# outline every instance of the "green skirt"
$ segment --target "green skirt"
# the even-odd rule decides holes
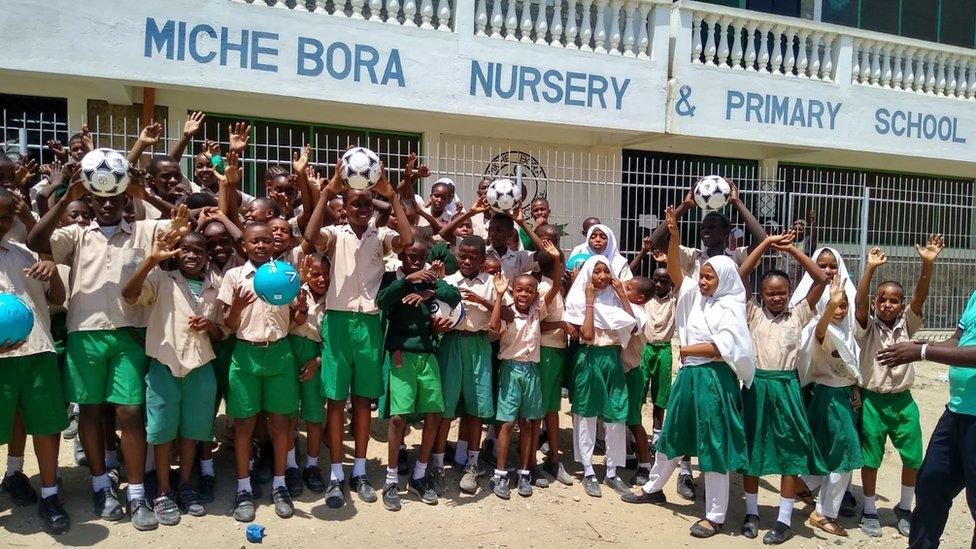
[[[812,474],[822,475],[827,473],[809,425],[796,371],[783,371],[756,370],[752,387],[742,389],[743,416],[747,445],[749,452],[749,466],[740,472],[751,476]]]
[[[737,377],[725,362],[712,362],[707,364],[682,366],[678,371],[668,403],[667,412],[657,446],[658,450],[671,459],[686,455],[698,457],[701,472],[725,473],[743,469],[748,465],[748,454],[742,417],[742,404]]]
[[[813,435],[827,471],[834,472],[846,472],[861,468],[863,464],[859,434],[857,430],[855,412],[851,404],[852,387],[832,387],[816,384],[813,391],[813,395],[807,409],[807,414]]]

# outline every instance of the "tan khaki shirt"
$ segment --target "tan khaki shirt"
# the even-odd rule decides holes
[[[620,338],[617,332],[594,327],[594,337],[592,341],[583,343],[593,346],[620,346]]]
[[[374,314],[380,312],[375,303],[385,269],[384,256],[395,250],[393,244],[399,233],[385,227],[366,229],[361,238],[357,237],[350,225],[332,226],[321,228],[323,240],[320,250],[326,252],[331,262],[330,284],[327,298],[328,310],[360,312]]]
[[[500,262],[504,276],[510,281],[517,275],[531,272],[539,268],[534,258],[534,252],[522,250],[517,250],[507,249],[505,254],[501,255],[490,246],[488,246],[486,252],[486,257],[497,258]]]
[[[761,370],[782,371],[795,371],[797,367],[797,360],[802,330],[815,316],[805,298],[795,306],[779,315],[774,315],[752,299],[747,303],[747,321],[752,338],[756,356],[756,368]]]
[[[858,381],[850,369],[839,356],[834,348],[832,339],[825,336],[823,344],[819,344],[815,339],[812,349],[809,371],[809,376],[812,382],[830,387],[847,387],[855,385]]]
[[[97,222],[85,227],[74,225],[54,230],[50,241],[55,262],[71,266],[71,279],[68,283],[69,306],[67,320],[68,332],[96,330],[109,330],[125,327],[145,327],[145,309],[139,305],[127,305],[121,295],[122,286],[151,251],[156,232],[169,230],[170,221],[138,221],[130,225],[123,220],[111,238],[106,237]]]
[[[496,293],[491,276],[485,273],[479,273],[477,277],[469,279],[463,276],[461,272],[457,272],[444,278],[445,282],[461,290],[467,290],[479,296],[493,304],[496,298]],[[477,332],[488,330],[490,322],[491,309],[468,301],[462,301],[465,313],[463,318],[455,329],[459,331]]]
[[[236,338],[254,343],[275,342],[287,336],[290,326],[290,313],[288,305],[276,306],[267,303],[257,297],[253,302],[245,306],[241,314],[240,325],[236,332]],[[230,270],[223,278],[217,298],[227,309],[232,304],[235,289],[242,287],[251,293],[255,293],[253,282],[256,269],[252,262],[248,261],[244,265]]]
[[[553,330],[545,331],[542,332],[541,343],[542,347],[559,348],[567,348],[567,337],[565,331],[561,328]],[[557,293],[548,307],[548,314],[541,320],[544,322],[561,322],[564,310],[564,301],[561,294]],[[538,288],[540,299],[543,299],[552,287],[553,282],[550,278],[543,276]]]
[[[298,325],[293,325],[290,330],[290,334],[302,337],[317,342],[321,342],[321,328],[327,306],[326,294],[316,300],[306,283],[302,287],[306,292],[308,296],[308,310],[307,319],[305,323]]]
[[[34,324],[25,344],[16,350],[0,354],[0,359],[26,356],[44,352],[54,352],[46,293],[48,289],[49,284],[26,276],[23,270],[29,268],[37,262],[37,256],[23,245],[3,240],[0,244],[0,293],[14,294],[22,300],[34,314]]]
[[[644,304],[644,308],[647,318],[643,331],[644,341],[654,343],[670,342],[675,332],[675,309],[677,298],[677,292],[673,292],[663,299],[653,297]]]
[[[477,213],[471,217],[472,229],[472,234],[483,238],[487,243],[488,235],[487,229],[490,220],[485,218],[483,213]]]
[[[648,341],[644,331],[639,331],[631,336],[626,347],[623,348],[621,354],[621,362],[624,372],[628,372],[638,366],[642,360],[643,350]]]
[[[497,357],[501,360],[514,360],[524,362],[538,363],[540,359],[541,336],[540,325],[541,318],[549,314],[544,301],[538,299],[535,304],[531,305],[528,313],[522,313],[513,307],[514,317],[512,322],[502,322],[499,353]]]
[[[679,246],[681,270],[685,276],[690,277],[697,281],[701,267],[709,258],[701,249]],[[738,247],[738,248],[726,250],[726,255],[733,259],[740,267],[749,254],[748,247]]]
[[[923,319],[907,306],[900,319],[890,328],[873,316],[869,317],[866,328],[862,328],[855,319],[854,326],[854,335],[861,349],[860,364],[862,387],[873,392],[884,393],[897,393],[909,390],[913,385],[915,376],[914,363],[910,363],[891,368],[880,365],[876,359],[877,352],[894,344],[910,340],[923,324]]]

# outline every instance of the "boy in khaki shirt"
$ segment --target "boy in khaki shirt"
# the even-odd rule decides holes
[[[899,533],[908,537],[917,472],[922,462],[922,442],[919,409],[910,392],[914,379],[914,365],[910,363],[891,368],[880,365],[876,357],[878,351],[899,342],[910,341],[922,324],[923,306],[928,294],[934,263],[944,246],[943,235],[930,235],[925,247],[914,246],[923,264],[909,308],[904,308],[904,290],[898,282],[886,281],[878,285],[873,304],[875,316],[870,317],[869,300],[871,281],[876,270],[887,262],[885,254],[877,247],[870,250],[864,275],[858,284],[855,302],[855,322],[854,334],[861,350],[860,364],[862,388],[862,403],[861,443],[864,465],[861,471],[864,497],[864,505],[860,522],[862,531],[875,538],[882,535],[876,504],[877,471],[882,462],[886,440],[890,437],[902,460],[901,494],[899,503],[894,507]]]

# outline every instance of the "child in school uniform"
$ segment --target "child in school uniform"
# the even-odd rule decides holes
[[[221,329],[222,311],[215,301],[219,288],[207,272],[207,241],[200,233],[192,232],[180,238],[177,232],[156,235],[152,251],[125,283],[121,294],[130,306],[138,303],[148,308],[146,352],[151,359],[146,376],[146,439],[153,446],[156,467],[163,473],[158,475],[158,495],[152,503],[158,523],[171,526],[179,523],[181,512],[196,516],[206,515],[206,508],[190,481],[197,443],[212,440],[217,388],[212,363],[215,357],[210,340],[224,337]],[[169,479],[170,461],[174,443],[177,439],[180,459],[179,484],[174,492]],[[177,269],[159,270],[160,264],[175,257]]]
[[[38,501],[37,511],[45,531],[56,536],[70,530],[70,518],[60,502],[57,474],[60,433],[68,424],[60,372],[51,333],[48,304],[57,305],[64,302],[65,289],[54,263],[50,261],[39,261],[37,256],[22,245],[13,243],[5,238],[12,224],[16,207],[15,199],[6,189],[0,188],[0,293],[16,295],[33,312],[34,324],[25,342],[0,341],[0,445],[10,444],[15,421],[20,421],[25,432],[32,437],[41,480],[40,501],[23,470],[23,456],[8,455],[7,468],[2,484],[3,491],[9,493],[16,505],[28,505]]]
[[[387,331],[385,350],[391,355],[399,354],[399,364],[395,364],[392,355],[387,392],[389,421],[388,454],[389,460],[386,479],[382,492],[383,505],[389,510],[396,511],[401,508],[398,479],[399,450],[405,434],[406,418],[422,416],[424,420],[420,452],[407,484],[408,490],[418,496],[422,502],[432,505],[437,503],[439,494],[435,490],[428,474],[428,466],[440,425],[444,407],[440,369],[436,356],[437,345],[436,326],[432,318],[432,300],[442,302],[453,308],[461,302],[461,295],[457,288],[439,278],[436,270],[424,267],[429,247],[425,242],[417,241],[400,253],[402,269],[384,276],[384,282],[377,296],[377,306],[386,313]]]
[[[626,458],[626,423],[628,408],[628,399],[624,372],[621,362],[621,349],[627,346],[633,333],[643,328],[643,316],[640,308],[632,306],[626,295],[623,283],[613,275],[611,263],[602,255],[594,255],[585,262],[566,297],[564,319],[578,328],[580,335],[580,346],[573,365],[572,409],[574,424],[574,452],[576,460],[584,466],[583,487],[588,496],[602,497],[599,483],[593,469],[592,458],[596,441],[598,418],[606,424],[606,473],[604,482],[619,493],[625,493],[628,487],[617,474],[617,468],[623,466]]]
[[[884,281],[878,285],[873,302],[874,317],[870,316],[869,297],[871,282],[876,270],[888,260],[878,247],[869,252],[865,274],[859,282],[855,304],[855,336],[861,348],[861,445],[865,464],[861,471],[864,499],[860,529],[870,536],[879,538],[882,534],[876,506],[876,491],[877,471],[883,459],[886,439],[890,438],[902,460],[901,491],[899,501],[894,507],[898,532],[907,537],[910,532],[912,503],[917,472],[922,462],[922,440],[918,407],[910,391],[915,379],[914,364],[910,363],[891,368],[881,365],[876,357],[878,351],[900,342],[910,341],[921,327],[923,306],[928,295],[935,261],[944,247],[943,235],[930,235],[924,248],[916,244],[915,249],[921,260],[921,271],[909,306],[905,308],[903,287],[895,281]]]
[[[789,254],[806,269],[812,282],[803,299],[791,308],[787,306],[790,300],[789,274],[778,270],[766,271],[760,281],[761,305],[752,298],[747,304],[747,316],[756,356],[756,373],[752,387],[742,389],[743,414],[750,461],[745,469],[743,482],[746,504],[746,515],[740,532],[750,539],[758,536],[759,522],[758,499],[759,477],[774,474],[781,475],[779,515],[776,522],[763,538],[764,545],[778,545],[792,538],[791,519],[797,488],[795,477],[802,474],[825,474],[824,466],[809,425],[796,368],[800,340],[804,327],[815,318],[817,305],[825,290],[827,275],[797,247],[792,246],[793,233],[769,236],[752,252],[739,270],[744,286],[750,287],[749,277],[769,248]]]
[[[675,380],[649,481],[635,493],[623,494],[624,502],[666,504],[663,487],[683,456],[697,456],[705,481],[705,516],[690,528],[693,537],[706,538],[717,534],[725,521],[729,495],[729,472],[747,466],[748,460],[738,379],[747,387],[751,385],[755,368],[755,357],[746,319],[746,291],[733,260],[722,255],[708,259],[702,267],[698,280],[683,275],[680,263],[679,237],[674,207],[668,207],[666,227],[670,232],[668,251],[668,273],[678,290],[676,322],[681,342],[682,366]],[[704,394],[712,394],[712,398],[699,398]]]
[[[650,442],[655,448],[662,427],[672,384],[672,341],[675,330],[674,317],[676,298],[673,285],[666,268],[656,268],[652,274],[653,296],[644,303],[644,310],[647,317],[644,332],[646,343],[642,352],[640,366],[649,380],[649,389],[652,405],[652,434]]]
[[[605,225],[599,223],[590,226],[586,234],[586,249],[582,252],[592,255],[601,255],[607,258],[610,263],[613,276],[622,281],[627,281],[633,277],[629,264],[619,251],[615,235],[611,229]]]
[[[345,188],[341,181],[341,160],[314,208],[304,238],[331,259],[330,284],[327,294],[327,307],[322,326],[322,394],[327,400],[327,433],[331,464],[330,482],[326,492],[326,505],[333,509],[344,505],[344,474],[342,465],[345,404],[348,397],[352,396],[352,422],[355,444],[353,469],[348,485],[364,502],[375,502],[378,497],[366,474],[366,453],[370,430],[370,400],[383,395],[383,335],[379,310],[375,301],[385,270],[383,258],[391,252],[397,252],[413,244],[413,233],[397,194],[381,168],[380,180],[371,191]],[[372,226],[374,207],[373,192],[390,201],[395,214],[397,230]],[[328,204],[331,199],[342,192],[347,224],[329,225],[336,220]]]
[[[536,447],[541,420],[545,414],[542,391],[542,376],[540,370],[541,322],[555,298],[561,292],[562,266],[558,251],[552,243],[547,241],[541,251],[556,260],[555,277],[540,302],[539,283],[532,275],[519,275],[513,280],[511,299],[512,320],[503,322],[502,313],[507,297],[508,281],[499,274],[493,280],[496,296],[492,311],[490,327],[492,331],[500,334],[500,360],[496,419],[501,425],[498,436],[498,450],[495,470],[488,487],[500,498],[509,499],[510,489],[505,465],[514,426],[518,421],[520,434],[520,464],[517,487],[520,496],[527,497],[532,495],[533,483],[529,469]]]
[[[230,270],[223,278],[217,299],[223,307],[225,325],[235,332],[236,338],[228,376],[227,415],[235,421],[234,444],[237,478],[237,486],[233,515],[239,522],[250,522],[255,518],[254,485],[251,478],[251,440],[259,413],[266,412],[270,418],[272,443],[274,449],[273,478],[271,498],[277,515],[285,519],[293,515],[294,507],[284,479],[287,453],[292,432],[289,428],[291,415],[297,412],[299,397],[298,382],[293,354],[287,338],[291,325],[305,323],[308,304],[296,301],[292,304],[275,306],[256,298],[253,280],[258,268],[272,259],[272,232],[265,223],[253,222],[244,230],[244,248],[249,260],[243,265]]]

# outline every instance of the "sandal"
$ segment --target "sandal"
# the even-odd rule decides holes
[[[842,537],[848,537],[848,532],[833,519],[822,515],[814,511],[807,520],[808,524],[830,534]]]
[[[706,518],[702,518],[690,528],[690,532],[693,537],[700,538],[709,538],[719,533],[722,527],[722,524],[716,523]]]
[[[802,487],[802,489],[798,490],[794,496],[796,500],[806,505],[811,506],[815,505],[814,495],[813,494],[804,482],[797,477],[798,482]]]

